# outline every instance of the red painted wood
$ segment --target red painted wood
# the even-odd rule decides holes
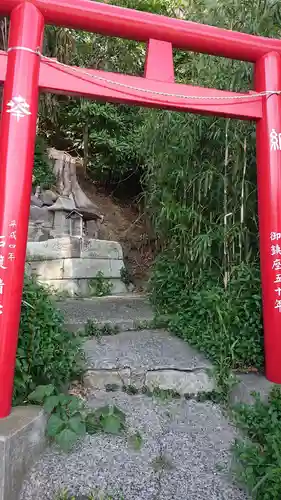
[[[263,312],[266,365],[266,377],[274,383],[281,383],[281,258],[281,95],[272,95],[263,100],[263,118],[257,122],[257,163],[260,251],[263,300]],[[263,57],[256,65],[256,91],[281,90],[281,56],[276,53],[270,53]],[[270,140],[274,135],[275,141]]]
[[[173,48],[171,43],[152,39],[150,39],[148,43],[147,50],[145,68],[144,76],[149,79],[163,82],[174,83],[174,75],[173,52]]]
[[[108,35],[142,41],[147,41],[152,38],[173,43],[173,47],[236,59],[254,62],[270,51],[277,51],[281,53],[281,40],[255,36],[196,23],[118,7],[102,3],[94,2],[87,0],[31,0],[43,13],[46,24],[53,24],[91,31]],[[22,0],[1,0],[0,9],[0,14],[9,14],[14,7]]]
[[[11,51],[8,56],[6,81],[4,86],[3,105],[0,138],[0,419],[10,414],[12,395],[14,371],[21,306],[29,212],[32,180],[38,99],[38,82],[40,63],[38,55],[21,51]],[[23,45],[34,50],[41,45],[44,23],[42,15],[32,3],[25,2],[16,7],[11,16],[10,26],[9,47]],[[23,98],[21,103],[19,97]]]
[[[214,115],[233,118],[255,120],[262,116],[262,97],[251,97],[251,92],[248,99],[237,100],[232,98],[238,94],[231,92],[179,84],[164,83],[135,76],[85,69],[90,74],[141,88],[176,94],[203,96],[220,96],[230,98],[222,101],[214,100],[205,100],[184,99],[155,95],[126,89],[118,86],[97,81],[89,77],[74,72],[70,67],[64,68],[42,61],[40,71],[39,86],[42,91],[63,94],[82,95],[86,97],[113,102],[182,111],[188,111],[194,113]],[[0,82],[4,80],[6,54],[0,51]]]

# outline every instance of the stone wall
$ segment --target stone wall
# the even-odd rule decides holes
[[[29,275],[36,275],[39,281],[59,292],[64,292],[72,296],[76,296],[88,297],[92,295],[95,283],[98,273],[102,272],[104,279],[112,284],[111,293],[116,294],[125,293],[127,289],[121,278],[121,271],[124,266],[122,248],[119,243],[112,241],[90,239],[70,237],[64,237],[44,241],[28,242],[27,249],[26,266],[26,270]]]

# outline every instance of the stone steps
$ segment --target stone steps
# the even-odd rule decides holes
[[[172,391],[181,395],[195,395],[201,392],[212,392],[215,387],[212,371],[212,365],[200,354],[183,341],[171,335],[165,330],[150,329],[154,316],[148,300],[146,296],[134,294],[120,296],[112,296],[88,299],[67,299],[57,303],[64,315],[67,328],[73,332],[80,330],[86,325],[87,321],[93,321],[101,326],[108,324],[113,327],[118,327],[119,334],[94,337],[87,340],[84,345],[87,364],[87,369],[84,379],[85,385],[91,390],[120,390],[128,388],[135,391],[145,391],[152,392],[156,390],[167,391]]]
[[[172,391],[180,395],[194,395],[212,392],[215,388],[214,380],[212,374],[212,365],[205,359],[203,355],[197,352],[186,343],[179,339],[172,336],[165,330],[140,330],[123,332],[113,336],[106,336],[99,338],[92,338],[86,341],[84,347],[87,364],[87,371],[84,378],[85,386],[92,390],[126,390],[138,392]]]
[[[126,331],[135,329],[138,325],[151,322],[154,316],[146,296],[134,294],[125,294],[121,295],[85,299],[76,299],[72,298],[63,300],[57,303],[65,318],[65,323],[68,330],[74,332],[84,327],[88,321],[94,321],[101,325],[110,324],[112,327],[117,326],[119,330]]]

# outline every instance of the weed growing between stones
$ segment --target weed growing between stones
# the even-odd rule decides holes
[[[197,394],[188,394],[184,395],[184,396],[173,390],[166,390],[158,388],[154,388],[152,391],[146,387],[138,388],[132,385],[122,387],[123,392],[127,393],[129,395],[136,395],[143,394],[149,397],[154,397],[160,401],[165,402],[169,401],[176,400],[183,398],[187,400],[193,400],[201,402],[211,401],[215,403],[219,403],[223,401],[220,391],[201,392]],[[119,390],[119,386],[113,384],[109,384],[105,387],[107,392],[114,392]]]
[[[93,410],[89,410],[83,400],[76,396],[71,395],[58,392],[52,384],[44,386],[39,386],[30,394],[28,399],[33,403],[42,404],[44,409],[48,416],[46,434],[65,451],[69,451],[73,446],[77,440],[86,434],[94,434],[101,432],[117,435],[125,432],[125,422],[126,418],[124,413],[114,405],[109,405]]]
[[[163,329],[168,327],[170,318],[168,316],[164,315],[157,315],[151,320],[139,320],[134,322],[134,329],[137,330],[158,329]]]
[[[84,335],[82,336],[90,337],[94,337],[99,338],[103,336],[109,336],[118,334],[120,331],[119,327],[117,325],[113,325],[109,323],[104,324],[102,325],[97,322],[98,321],[92,320],[88,320],[83,331],[84,332],[79,332]]]
[[[256,500],[280,500],[281,496],[281,451],[280,447],[281,439],[281,388],[277,385],[271,392],[267,402],[263,402],[258,394],[255,395],[255,401],[253,405],[241,404],[236,406],[234,410],[234,418],[236,423],[244,434],[244,438],[237,440],[233,448],[235,460],[234,465],[234,471],[237,478],[241,483],[245,484],[252,497]]]
[[[132,278],[127,268],[126,267],[122,267],[120,273],[120,277],[121,281],[125,284],[126,287],[130,287],[129,286],[132,282]]]
[[[111,293],[113,285],[110,280],[106,279],[102,271],[99,271],[94,279],[89,279],[88,281],[90,296],[102,297],[103,296],[111,295]]]

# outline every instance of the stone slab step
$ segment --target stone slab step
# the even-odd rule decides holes
[[[113,326],[118,326],[120,330],[133,330],[142,322],[148,322],[152,321],[154,316],[148,300],[146,296],[134,294],[118,295],[87,299],[77,299],[73,298],[62,300],[57,303],[65,318],[65,322],[66,326],[69,330],[74,332],[83,327],[90,320],[95,321],[102,325],[105,324],[110,324]]]
[[[195,395],[201,392],[212,392],[215,388],[215,383],[212,374],[212,365],[202,354],[197,352],[186,343],[179,339],[172,336],[165,330],[142,330],[122,332],[114,336],[101,337],[97,339],[93,338],[86,341],[84,347],[87,363],[87,371],[84,378],[85,385],[92,389],[105,389],[111,386],[116,390],[121,389],[125,386],[130,386],[138,390],[146,389],[152,392],[156,390],[173,391],[181,395],[191,394]]]

